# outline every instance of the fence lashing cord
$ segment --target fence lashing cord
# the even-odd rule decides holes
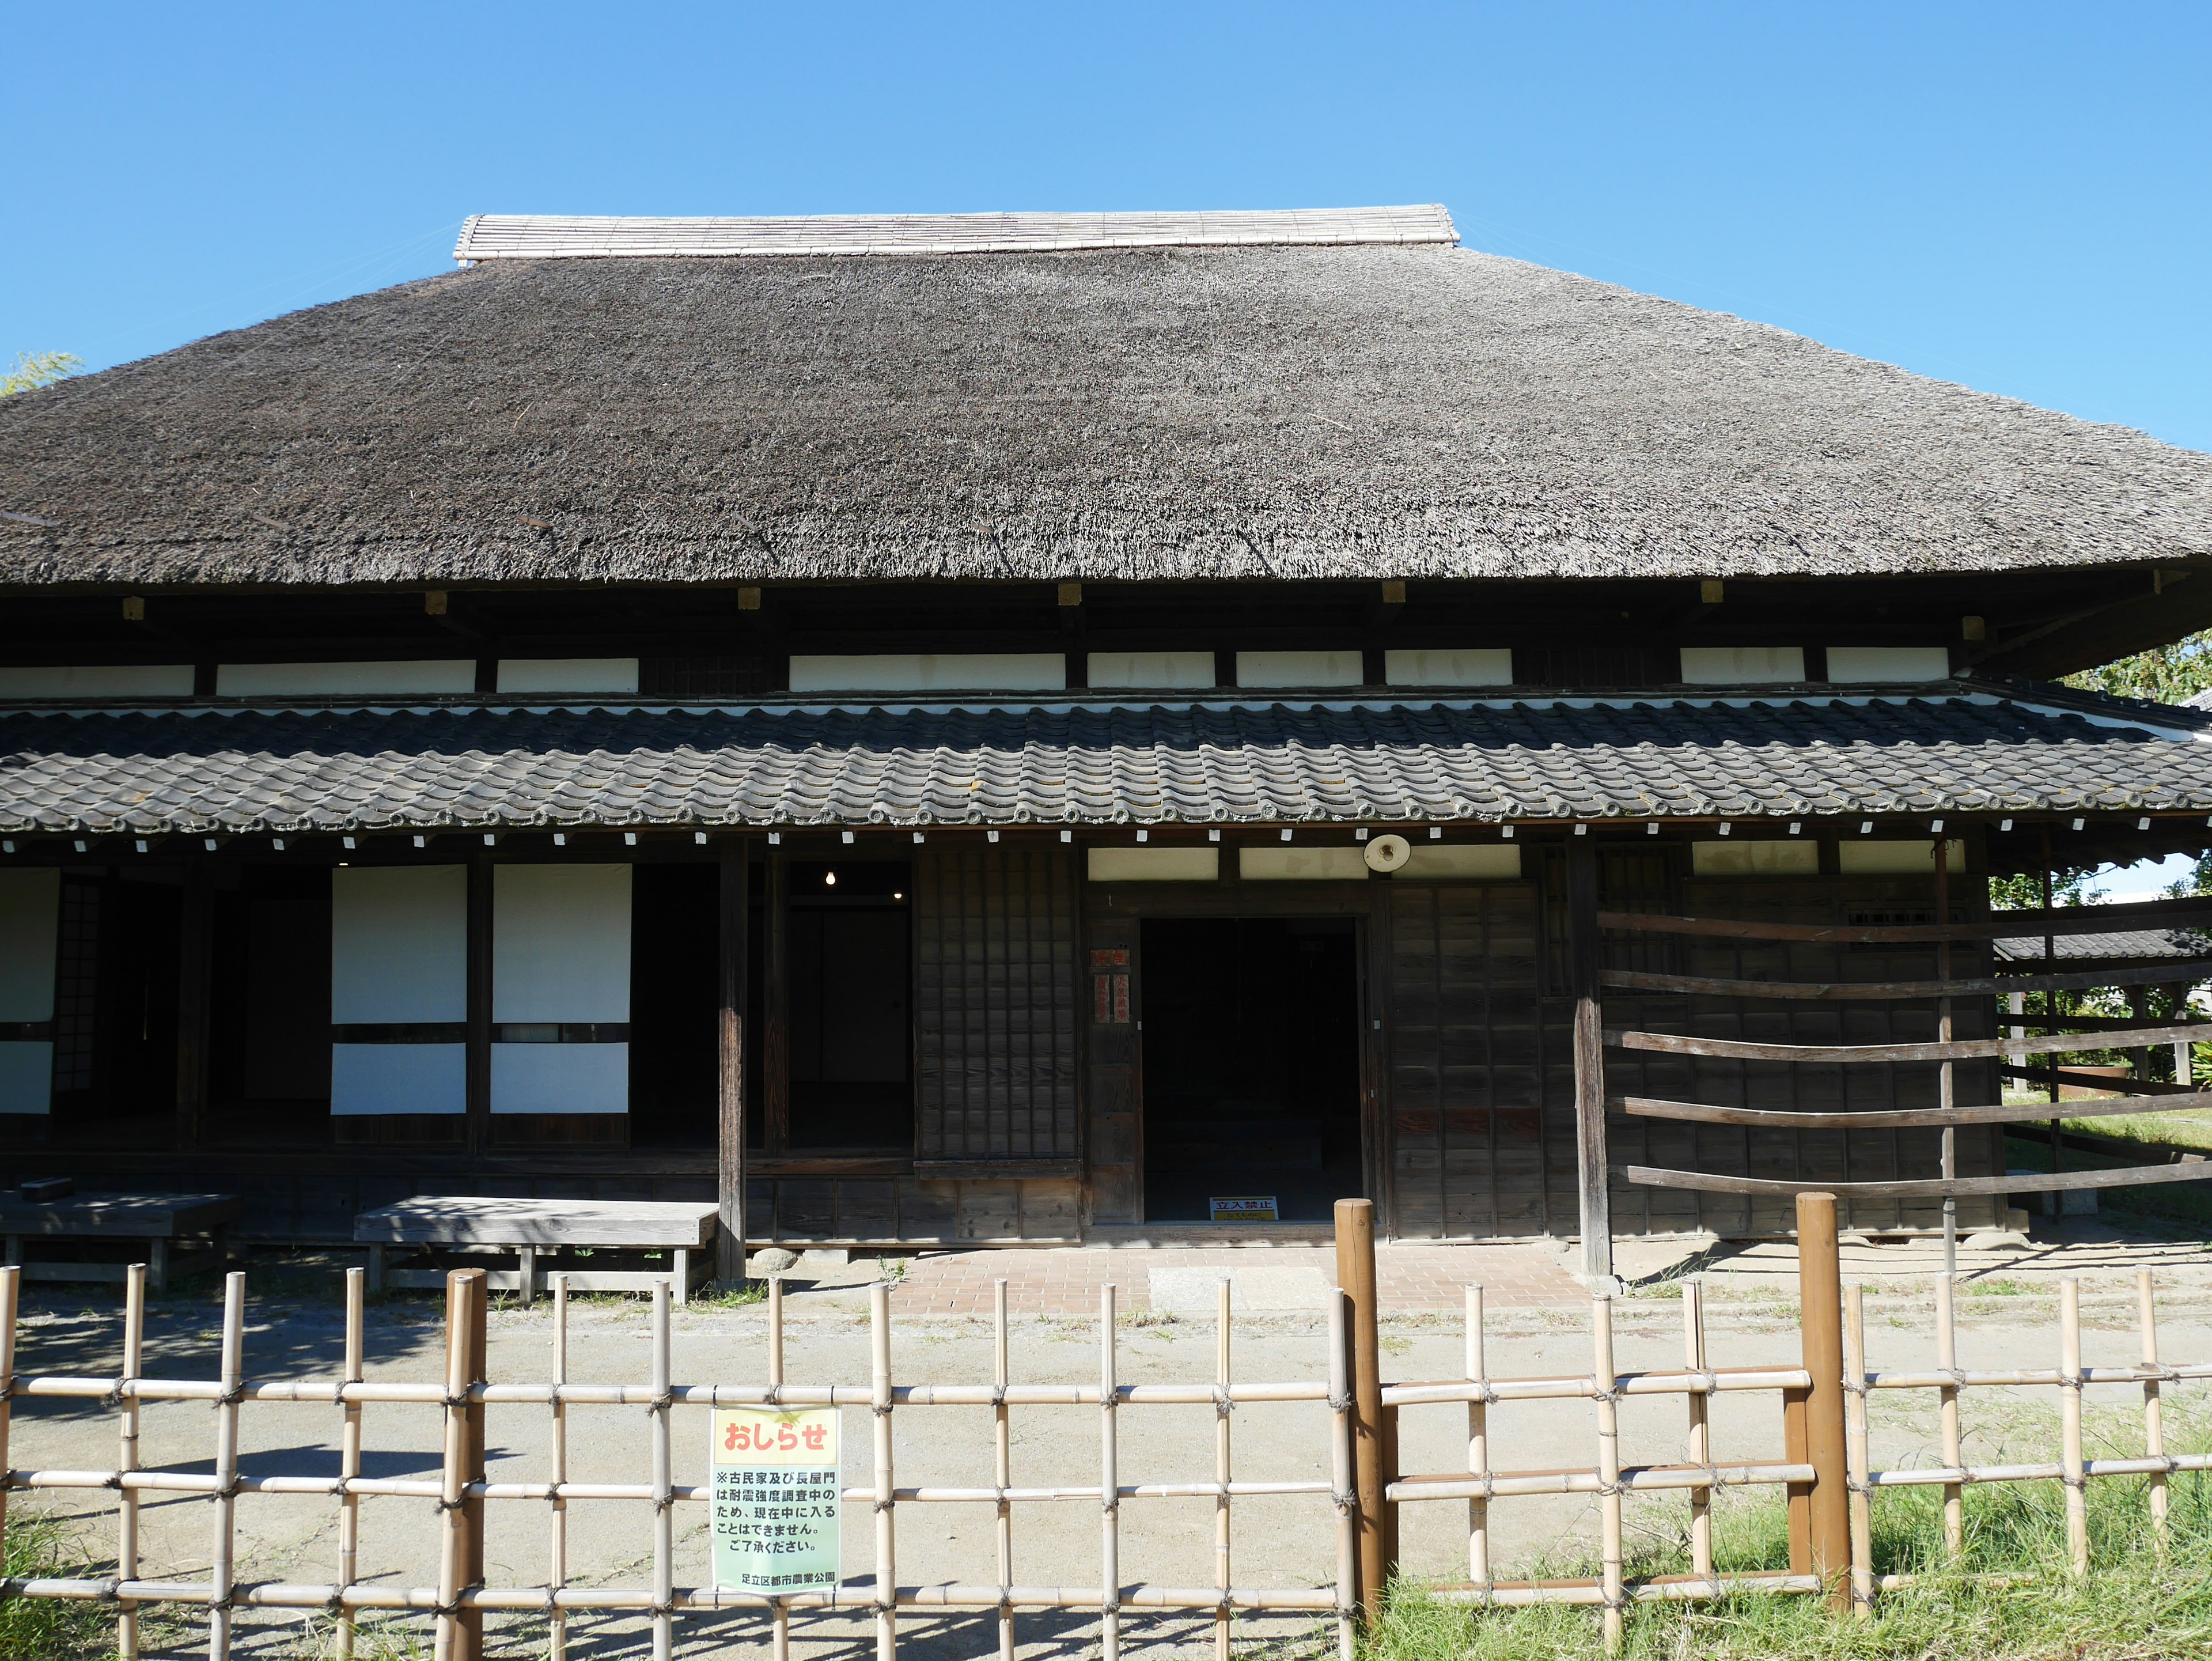
[[[1347,1391],[1341,1395],[1332,1395],[1326,1398],[1328,1405],[1333,1413],[1339,1414],[1352,1413],[1356,1409],[1356,1396],[1352,1392]]]
[[[1223,1420],[1231,1419],[1232,1413],[1233,1404],[1230,1386],[1218,1384],[1213,1388],[1213,1398],[1217,1416]]]
[[[1007,1404],[1008,1383],[999,1381],[992,1384],[989,1405],[995,1410],[1006,1408]]]

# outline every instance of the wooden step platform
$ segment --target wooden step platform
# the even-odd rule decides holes
[[[515,1254],[518,1267],[489,1271],[491,1289],[518,1292],[526,1303],[535,1298],[540,1279],[549,1271],[566,1274],[570,1289],[580,1292],[641,1292],[666,1282],[678,1305],[712,1275],[711,1246],[718,1226],[718,1207],[709,1202],[615,1202],[451,1196],[419,1197],[361,1214],[355,1218],[354,1239],[370,1246],[369,1288],[443,1286],[445,1269],[387,1266],[387,1254],[397,1246],[411,1254],[438,1248]],[[673,1265],[666,1270],[580,1268],[563,1261],[550,1266],[540,1260],[579,1250],[670,1250]]]

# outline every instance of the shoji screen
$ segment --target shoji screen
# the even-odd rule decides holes
[[[53,1021],[61,873],[53,868],[0,871],[0,1114],[46,1114],[50,1111],[53,1054],[52,1025]]]
[[[501,865],[495,869],[493,1024],[490,1107],[495,1113],[623,1113],[627,1111],[632,872],[628,865]]]
[[[466,867],[446,866],[378,868],[343,867],[332,871],[332,1114],[463,1114],[466,1104]]]

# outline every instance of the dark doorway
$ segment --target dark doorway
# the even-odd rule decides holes
[[[1281,1221],[1326,1222],[1336,1199],[1362,1193],[1357,936],[1350,919],[1147,919],[1141,932],[1145,1212],[1149,1221],[1207,1221],[1214,1196],[1273,1196]]]
[[[713,1147],[719,1135],[719,867],[701,863],[633,866],[629,1082],[630,1136],[633,1147]]]
[[[181,926],[181,877],[173,867],[118,877],[70,870],[64,876],[55,1025],[55,1062],[51,1126],[57,1140],[120,1146],[165,1147],[172,1140],[177,1108],[178,1013]]]
[[[790,1018],[788,1149],[912,1151],[914,1138],[911,1005],[910,867],[903,861],[793,861],[789,867],[787,947]]]

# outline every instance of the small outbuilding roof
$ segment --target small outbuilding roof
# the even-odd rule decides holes
[[[2203,716],[2139,722],[2140,706],[2063,707],[1986,688],[1889,697],[1347,703],[592,709],[222,709],[0,715],[0,830],[64,834],[290,831],[434,827],[1472,822],[1531,819],[1815,818],[1839,814],[2212,810],[2212,776],[2202,764]]]
[[[682,233],[480,219],[465,246],[494,257],[459,271],[295,313],[0,402],[0,584],[685,582],[891,578],[1679,577],[1986,572],[2171,561],[2212,555],[2212,458],[1844,354],[1778,329],[1450,245],[1435,210],[1369,210],[1239,233],[1237,216],[994,216],[957,230],[977,252],[879,252],[948,246],[945,219],[738,221]]]

